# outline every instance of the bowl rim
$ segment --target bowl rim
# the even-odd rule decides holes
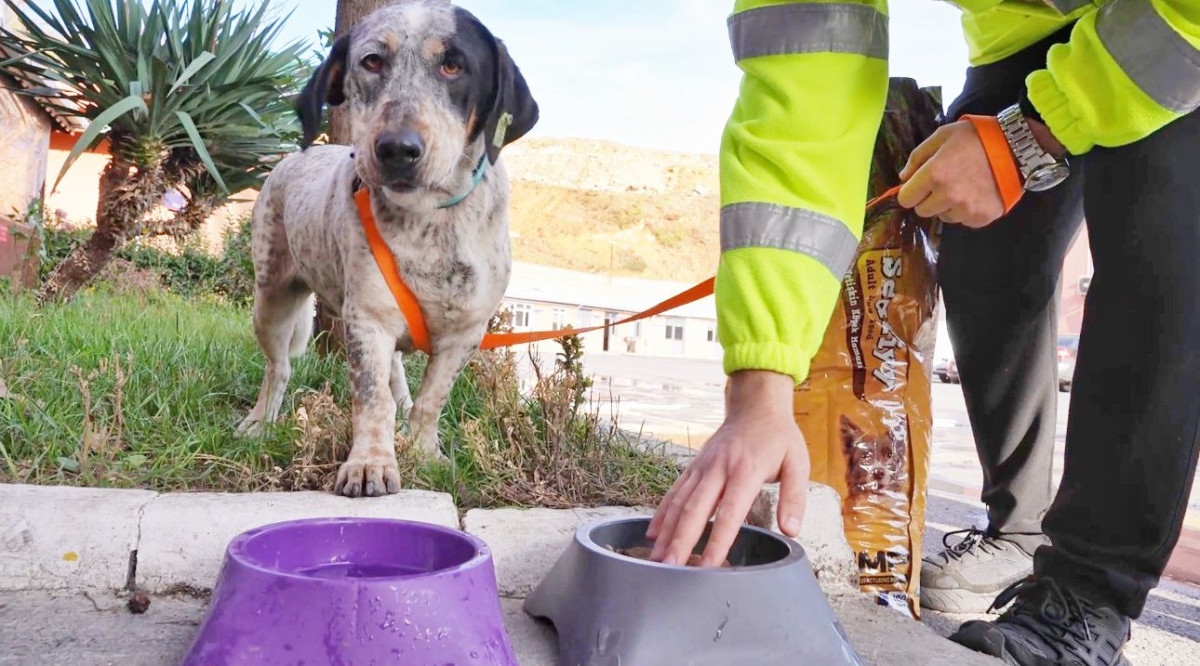
[[[651,517],[624,517],[596,520],[583,524],[576,530],[575,541],[590,552],[598,554],[604,557],[630,566],[656,568],[674,572],[687,572],[691,574],[742,575],[760,572],[766,572],[790,566],[807,559],[806,551],[798,541],[784,535],[748,524],[742,524],[741,530],[751,531],[783,543],[790,550],[785,557],[767,564],[744,566],[718,567],[692,567],[685,565],[674,565],[628,557],[607,549],[591,540],[591,534],[594,530],[607,526],[632,523],[650,523]]]
[[[261,525],[244,531],[233,538],[226,549],[226,558],[238,566],[268,576],[292,580],[331,585],[360,585],[368,583],[368,579],[333,579],[277,570],[259,564],[245,552],[246,545],[254,538],[267,533],[299,528],[351,524],[358,526],[404,526],[461,539],[472,545],[476,552],[470,559],[455,566],[419,574],[370,578],[369,583],[391,583],[397,581],[409,581],[456,575],[485,564],[492,560],[492,553],[486,543],[476,536],[463,531],[432,523],[410,520],[373,517],[325,516],[281,521]]]

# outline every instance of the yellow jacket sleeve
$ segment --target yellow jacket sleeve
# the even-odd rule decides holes
[[[1148,136],[1170,122],[1200,107],[1200,0],[1113,0],[1078,20],[1067,43],[1051,47],[1045,68],[1032,73],[1026,80],[1028,99],[1054,134],[1072,154],[1083,154],[1095,146],[1110,147],[1128,144]]]
[[[790,375],[798,383],[808,375],[810,360],[818,350],[840,291],[840,282],[854,259],[861,231],[871,157],[887,94],[887,21],[885,0],[854,2],[781,2],[777,0],[738,0],[728,23],[735,59],[743,74],[739,96],[724,131],[720,155],[722,253],[715,283],[719,336],[724,349],[724,371],[768,370]]]

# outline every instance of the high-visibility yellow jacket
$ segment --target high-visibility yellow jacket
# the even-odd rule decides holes
[[[743,77],[738,99],[724,132],[721,150],[721,257],[715,289],[726,373],[758,368],[791,375],[798,383],[807,376],[810,360],[820,345],[840,290],[840,281],[853,260],[861,230],[871,156],[886,97],[888,73],[886,0],[823,1],[737,0],[728,24],[734,55]],[[1069,42],[1052,47],[1045,67],[1027,77],[1027,97],[1057,138],[1075,155],[1099,146],[1120,146],[1139,140],[1200,106],[1200,0],[951,0],[961,9],[972,65],[998,61],[1075,22]]]

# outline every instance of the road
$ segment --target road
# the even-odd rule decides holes
[[[724,412],[723,398],[724,374],[718,361],[660,358],[620,354],[589,354],[584,357],[585,369],[594,380],[591,399],[601,412],[615,417],[625,429],[643,432],[649,436],[696,448],[700,447],[721,423]],[[959,385],[935,382],[932,390],[934,425],[931,470],[931,488],[955,494],[978,495],[982,479],[964,399]],[[1057,404],[1055,480],[1061,477],[1069,395],[1060,392]],[[1200,531],[1200,484],[1192,488],[1186,526]]]
[[[721,423],[724,414],[723,397],[724,375],[718,361],[659,358],[620,354],[589,354],[584,357],[585,369],[593,378],[592,400],[605,415],[613,415],[624,428],[698,449]],[[1154,593],[1136,629],[1129,653],[1134,664],[1200,664],[1200,588],[1193,584],[1200,583],[1200,484],[1192,489],[1184,533],[1162,585]],[[944,532],[987,523],[979,495],[982,479],[963,396],[959,385],[935,383],[933,387],[934,427],[926,533],[927,552],[937,547]],[[1058,394],[1054,471],[1056,483],[1061,474],[1069,394]],[[963,618],[927,614],[926,622],[941,632],[950,632]],[[1194,657],[1182,658],[1179,650],[1190,650]]]

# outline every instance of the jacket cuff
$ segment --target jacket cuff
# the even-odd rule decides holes
[[[1095,144],[1093,138],[1089,136],[1078,116],[1072,111],[1069,100],[1057,85],[1052,74],[1047,70],[1039,70],[1029,75],[1026,81],[1028,99],[1035,107],[1054,136],[1072,155],[1081,155],[1091,150]]]
[[[724,348],[724,370],[727,375],[746,370],[762,370],[771,371],[791,376],[796,384],[803,382],[808,376],[811,360],[799,347],[775,342],[733,344]]]

